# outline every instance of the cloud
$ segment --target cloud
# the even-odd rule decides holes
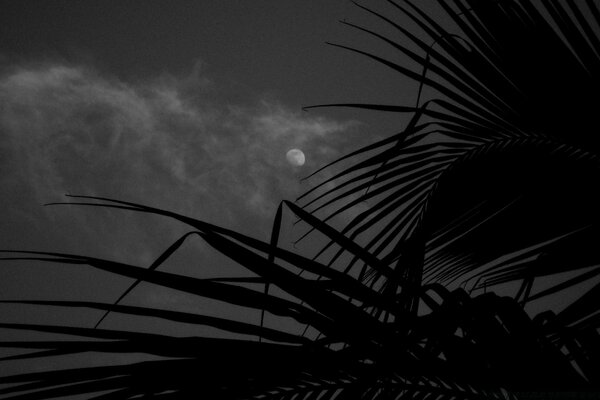
[[[32,212],[32,205],[63,200],[63,193],[72,193],[111,197],[157,206],[264,237],[277,205],[282,198],[294,198],[305,189],[298,181],[301,176],[355,147],[356,123],[349,121],[340,122],[291,109],[274,101],[259,101],[254,104],[236,104],[218,95],[218,85],[203,75],[200,63],[189,76],[179,77],[165,75],[146,82],[124,82],[101,74],[87,67],[55,63],[13,68],[4,72],[0,78],[0,184],[13,189],[0,195],[0,202],[9,218],[3,229],[9,229],[10,222],[28,220],[44,228],[40,218],[51,218],[48,207],[42,214]],[[285,162],[285,152],[294,147],[301,148],[307,156],[307,163],[300,171]],[[85,234],[93,235],[100,225]],[[123,235],[134,233],[125,229]]]

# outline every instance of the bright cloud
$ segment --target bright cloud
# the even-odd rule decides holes
[[[143,83],[128,83],[104,76],[84,67],[53,64],[16,68],[0,76],[0,151],[3,165],[0,174],[1,184],[14,189],[0,196],[1,203],[15,212],[19,199],[32,198],[37,204],[63,200],[64,193],[105,196],[153,205],[242,230],[267,229],[277,204],[284,198],[292,199],[307,188],[299,183],[299,172],[285,162],[286,151],[294,147],[301,148],[307,156],[307,162],[301,173],[305,174],[356,146],[354,123],[337,121],[290,109],[280,104],[264,101],[254,104],[233,104],[211,99],[210,93],[218,89],[196,69],[190,76],[179,78],[170,76]],[[23,208],[16,211],[26,215],[29,211]]]

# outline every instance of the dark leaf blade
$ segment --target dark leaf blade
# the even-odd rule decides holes
[[[337,337],[344,337],[350,342],[362,346],[372,346],[371,341],[376,339],[386,341],[390,340],[390,332],[377,321],[372,319],[366,314],[338,296],[308,284],[307,280],[276,265],[270,263],[265,259],[225,238],[216,234],[201,234],[207,243],[223,254],[256,273],[264,277],[287,292],[334,321],[336,330],[332,333]]]
[[[328,327],[329,323],[314,312],[296,303],[242,287],[218,282],[184,276],[158,271],[152,271],[142,268],[120,263],[88,257],[74,256],[56,253],[51,253],[63,258],[47,258],[42,260],[49,262],[80,265],[86,264],[98,269],[124,276],[139,279],[184,292],[227,302],[236,305],[260,309],[265,308],[275,315],[288,316],[294,318],[303,323],[310,323],[321,328]],[[16,260],[27,258],[21,257],[12,257]],[[45,254],[41,252],[30,252],[34,254]]]
[[[357,256],[372,267],[388,278],[401,285],[403,285],[397,273],[388,266],[384,264],[362,248],[357,244],[353,242],[328,225],[304,210],[292,203],[287,201],[284,201],[287,206],[299,217],[340,245]]]
[[[141,316],[152,317],[183,323],[211,326],[223,330],[235,333],[253,336],[263,336],[267,339],[280,342],[296,343],[301,344],[309,344],[310,342],[305,338],[277,330],[234,320],[189,313],[185,312],[135,306],[121,305],[82,301],[53,301],[31,300],[1,300],[0,304],[23,304],[77,308],[88,308],[102,310],[111,310],[118,313]]]
[[[154,270],[160,266],[164,262],[174,253],[175,253],[189,236],[193,234],[197,234],[199,232],[189,232],[181,237],[175,242],[166,250],[153,262],[149,268],[150,271]],[[129,286],[119,297],[114,303],[114,305],[118,305],[122,299],[136,287],[142,281],[138,278],[134,283]],[[95,326],[96,329],[109,314],[112,309],[108,308],[103,315],[97,322]]]

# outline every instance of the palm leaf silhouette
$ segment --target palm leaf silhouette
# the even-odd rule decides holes
[[[429,100],[415,107],[355,103],[312,106],[307,108],[342,106],[414,114],[406,129],[374,146],[357,151],[353,156],[369,155],[298,198],[311,213],[326,211],[325,222],[359,204],[369,202],[368,209],[359,213],[340,231],[353,240],[363,240],[366,249],[384,261],[400,260],[419,240],[426,249],[421,268],[405,268],[417,277],[413,281],[420,286],[422,274],[426,282],[471,282],[478,277],[480,287],[597,265],[597,258],[588,246],[579,246],[573,241],[565,242],[570,232],[582,229],[577,235],[577,243],[588,242],[596,237],[597,199],[590,184],[598,172],[597,137],[589,132],[594,125],[592,94],[598,89],[598,38],[590,24],[598,25],[597,7],[591,0],[584,5],[573,2],[546,2],[537,8],[532,2],[494,1],[443,1],[439,2],[462,32],[455,34],[446,30],[409,1],[389,3],[429,34],[431,42],[427,43],[387,17],[364,6],[360,7],[395,28],[411,46],[353,24],[345,24],[380,39],[422,66],[427,73],[420,74],[379,56],[345,46],[336,46],[371,58],[376,62],[418,81],[433,92]],[[531,254],[516,267],[504,270],[501,263],[482,271],[482,267],[508,254],[517,254],[546,241],[550,243]],[[573,257],[559,267],[553,256],[565,257]],[[498,232],[511,234],[498,243]],[[367,278],[378,279],[380,274],[374,270]],[[332,189],[323,189],[331,180],[337,183]],[[541,12],[541,7],[551,16],[548,20]],[[361,264],[355,257],[350,266]],[[422,54],[410,49],[417,47]]]
[[[409,114],[408,125],[394,135],[355,151],[321,168],[334,169],[343,162],[350,165],[319,183],[293,203],[284,200],[276,214],[269,243],[209,223],[153,207],[102,197],[72,196],[67,204],[146,213],[174,219],[195,229],[169,246],[149,267],[59,252],[2,251],[2,260],[39,261],[94,268],[136,280],[112,305],[98,302],[13,299],[1,303],[105,311],[94,327],[1,323],[0,328],[64,336],[60,339],[0,341],[0,347],[33,350],[5,357],[2,362],[82,355],[86,353],[143,354],[151,358],[120,364],[32,372],[0,377],[0,395],[12,399],[44,399],[80,395],[98,399],[165,398],[271,399],[527,399],[531,392],[597,391],[600,354],[598,283],[558,313],[548,310],[532,318],[523,309],[530,302],[562,293],[598,276],[599,257],[593,245],[598,237],[598,198],[593,184],[598,175],[598,139],[594,133],[594,96],[600,88],[600,11],[593,1],[448,0],[437,0],[457,29],[456,33],[442,26],[412,2],[387,0],[392,10],[418,26],[425,35],[414,34],[390,16],[354,3],[394,29],[402,41],[345,21],[349,27],[379,39],[421,68],[413,70],[389,58],[340,44],[334,46],[368,58],[419,83],[416,105],[344,103],[311,106],[306,109],[332,106]],[[261,319],[253,323],[186,312],[124,305],[120,303],[141,281],[258,311]],[[158,270],[193,235],[249,271],[251,277],[201,279]],[[173,336],[102,328],[100,324],[109,312],[212,327],[236,335],[235,339]],[[283,211],[291,213],[311,232],[320,232],[326,239],[322,249],[312,257],[285,250],[278,243]],[[296,321],[296,333],[265,322],[265,314]],[[534,291],[538,278],[569,272],[570,277]],[[520,287],[512,297],[486,290],[515,282]],[[338,229],[335,217],[367,203]]]

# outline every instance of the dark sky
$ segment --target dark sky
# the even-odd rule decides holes
[[[301,110],[301,106],[334,102],[379,102],[387,104],[414,104],[417,90],[415,84],[364,57],[324,44],[328,41],[353,46],[411,66],[409,62],[383,43],[338,22],[344,20],[374,29],[401,41],[400,35],[347,0],[212,0],[208,1],[166,0],[0,0],[0,199],[0,248],[31,249],[86,254],[146,266],[188,228],[161,218],[105,210],[70,207],[42,207],[45,203],[65,200],[64,193],[111,197],[151,205],[212,222],[266,240],[276,207],[281,199],[293,199],[329,173],[302,184],[299,178],[345,153],[402,129],[405,120],[397,115],[334,109]],[[0,267],[0,297],[5,298],[60,298],[114,301],[131,281],[81,268],[15,263]],[[163,269],[196,276],[239,275],[241,271],[193,238]],[[177,294],[143,286],[131,295],[131,301],[152,306],[184,307],[188,300]],[[416,28],[383,0],[368,4],[410,29]],[[291,167],[284,158],[290,148],[302,148],[308,160],[303,167]],[[288,244],[304,231],[293,228],[287,216],[282,241]],[[447,24],[431,0],[418,3],[432,15]],[[83,314],[81,323],[89,324],[97,314]],[[33,311],[29,307],[21,317],[31,319]]]
[[[252,0],[169,1],[165,0],[42,1],[0,0],[0,199],[0,248],[29,249],[83,254],[147,266],[188,228],[168,220],[123,212],[73,207],[42,207],[45,203],[65,200],[64,193],[104,196],[151,205],[212,222],[263,239],[268,238],[275,209],[281,199],[293,199],[319,180],[300,183],[299,178],[339,156],[402,128],[403,118],[393,115],[340,110],[301,111],[301,106],[332,102],[371,102],[413,104],[417,88],[394,73],[359,56],[324,44],[328,41],[350,45],[399,59],[390,48],[337,22],[342,19],[389,31],[377,20],[345,0]],[[30,263],[4,263],[0,269],[0,297],[4,299],[82,299],[113,302],[132,281],[89,269]],[[161,269],[201,277],[240,275],[244,272],[206,247],[196,237]],[[219,305],[198,302],[180,294],[142,284],[124,303],[180,309],[222,316],[228,312]],[[65,322],[65,312],[39,312],[31,307],[1,306],[0,312],[12,321]],[[308,162],[300,168],[286,164],[285,153],[295,147],[303,150]],[[100,313],[84,311],[72,314],[70,323],[91,326]],[[140,329],[143,323],[110,316],[105,325]],[[290,216],[286,216],[283,237],[284,247],[304,231],[292,229]],[[389,15],[399,15],[382,1],[376,7]]]
[[[0,59],[2,63],[2,128],[3,174],[14,189],[1,200],[9,204],[29,202],[28,207],[56,199],[63,192],[104,194],[136,200],[150,198],[162,205],[155,194],[174,184],[192,202],[193,191],[208,190],[213,197],[224,196],[241,171],[270,181],[270,185],[252,193],[243,192],[252,179],[239,184],[237,197],[263,196],[264,203],[255,198],[256,208],[268,214],[273,210],[274,199],[295,196],[302,188],[273,180],[294,180],[322,163],[379,136],[398,130],[398,116],[333,110],[301,112],[301,106],[338,101],[378,101],[392,103],[413,102],[415,91],[393,73],[356,55],[325,45],[325,40],[393,53],[389,49],[337,22],[341,19],[369,24],[375,20],[347,1],[109,1],[5,1],[0,2]],[[303,145],[308,161],[302,171],[286,169],[283,157],[286,149]],[[154,179],[138,180],[142,173]],[[203,208],[213,207],[204,201]]]
[[[293,108],[328,99],[398,97],[398,83],[394,76],[362,59],[324,45],[325,40],[372,48],[374,42],[339,24],[338,20],[368,23],[376,21],[346,0],[316,1],[233,1],[129,1],[2,1],[1,51],[6,58],[5,63],[47,60],[91,66],[95,69],[127,81],[139,81],[167,74],[186,75],[200,62],[206,78],[214,80],[228,101],[256,100],[257,96],[271,96]]]
[[[344,19],[400,37],[346,0],[0,0],[0,248],[42,250],[84,254],[147,266],[178,237],[191,229],[166,219],[117,211],[71,207],[42,207],[44,203],[65,200],[64,193],[111,197],[151,205],[215,223],[266,240],[280,199],[293,199],[332,171],[303,184],[298,180],[323,164],[365,144],[402,129],[405,120],[396,115],[328,109],[301,111],[302,106],[333,102],[379,102],[389,104],[414,104],[417,89],[413,83],[363,57],[326,45],[326,40],[372,51],[411,66],[388,47],[337,22]],[[5,263],[0,266],[0,299],[72,299],[113,302],[132,281],[85,268],[31,263]],[[198,277],[233,276],[245,273],[194,238],[160,269]],[[207,302],[149,285],[141,285],[124,303],[257,320],[257,313],[240,314],[214,302]],[[101,312],[89,312],[40,311],[33,308],[0,305],[2,320],[93,326]],[[160,331],[175,334],[210,334],[214,332],[110,315],[103,326]],[[284,156],[290,148],[302,148],[308,161],[303,167],[291,167]],[[292,227],[289,214],[284,220],[283,245],[287,246],[305,230]],[[415,28],[384,1],[368,2],[409,28]],[[440,15],[431,0],[418,2],[435,17]],[[16,334],[3,330],[0,338],[14,338]],[[27,368],[42,369],[48,365],[28,364]],[[309,242],[300,251],[315,248]]]

